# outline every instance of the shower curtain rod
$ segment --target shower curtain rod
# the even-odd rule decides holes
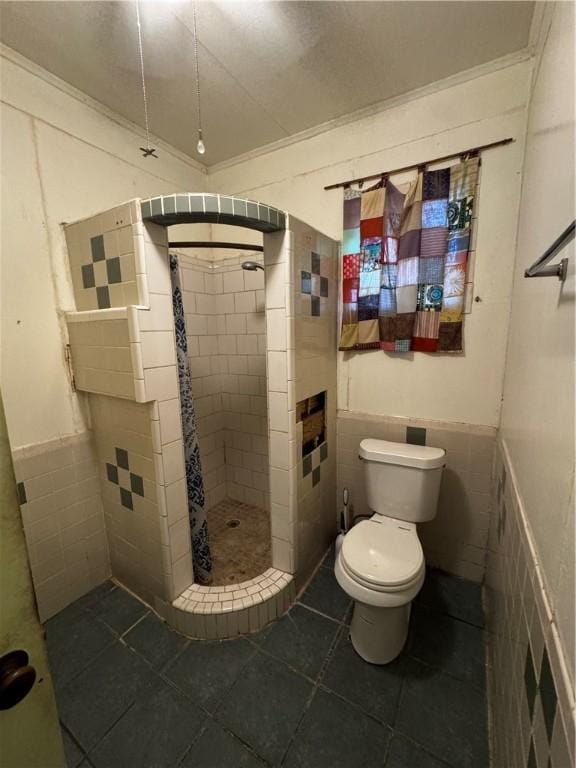
[[[261,252],[264,250],[262,245],[239,243],[207,241],[176,241],[172,242],[169,242],[169,247],[178,248],[209,248],[232,249],[237,249]]]
[[[415,163],[399,168],[363,177],[345,181],[325,186],[323,190],[330,190],[374,179],[380,178],[433,164],[454,158],[478,153],[484,150],[506,145],[515,141],[514,138],[509,137],[505,139],[482,145],[419,163]]]

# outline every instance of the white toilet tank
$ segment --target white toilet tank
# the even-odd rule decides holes
[[[360,443],[359,456],[363,462],[368,505],[375,513],[414,523],[432,520],[436,514],[442,471],[445,464],[445,450],[438,448],[392,442],[374,439],[365,439]]]

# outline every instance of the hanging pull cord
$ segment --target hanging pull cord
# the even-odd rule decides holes
[[[195,69],[196,91],[197,120],[198,122],[198,135],[197,150],[199,154],[203,155],[206,151],[203,139],[202,122],[200,85],[199,64],[199,51],[197,25],[197,9],[196,0],[192,0],[193,32],[193,49]]]
[[[136,8],[136,14],[138,38],[141,78],[141,83],[143,99],[146,136],[146,147],[139,148],[144,157],[157,157],[155,148],[151,147],[150,139],[149,124],[148,107],[146,87],[142,38],[140,14],[139,4],[139,0],[135,0]]]

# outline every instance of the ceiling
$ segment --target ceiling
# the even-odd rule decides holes
[[[211,165],[526,47],[534,4],[530,2],[281,2],[197,2],[203,128],[207,151],[201,161]],[[30,2],[0,1],[1,41],[136,124],[144,125],[134,2]],[[191,1],[163,2],[141,0],[142,29],[151,132],[186,153],[196,157],[196,118]]]

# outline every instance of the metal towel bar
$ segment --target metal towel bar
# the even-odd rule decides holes
[[[567,273],[568,259],[564,257],[558,264],[548,265],[548,263],[558,252],[564,248],[571,239],[575,237],[576,220],[571,223],[545,252],[532,266],[525,270],[524,277],[540,277],[557,276],[560,281],[565,281]]]

